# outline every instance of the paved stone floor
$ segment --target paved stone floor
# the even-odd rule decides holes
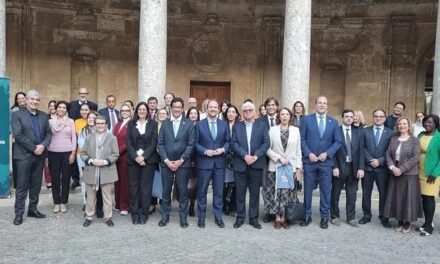
[[[344,223],[338,227],[330,225],[328,230],[319,229],[318,197],[314,196],[314,208],[313,223],[308,227],[293,226],[288,230],[276,230],[269,224],[263,224],[263,230],[257,230],[247,224],[238,229],[232,227],[234,221],[233,217],[224,217],[226,228],[221,230],[214,224],[212,212],[208,213],[205,229],[197,228],[196,218],[189,218],[189,228],[181,229],[178,222],[177,204],[174,204],[170,223],[164,229],[157,226],[160,216],[158,212],[152,215],[146,226],[132,225],[129,217],[123,217],[115,212],[114,217],[115,227],[109,228],[100,219],[95,220],[89,228],[82,227],[83,219],[82,205],[80,193],[71,193],[68,213],[51,213],[52,206],[51,194],[43,188],[40,198],[39,210],[48,215],[46,219],[24,218],[24,223],[20,226],[12,225],[14,198],[0,200],[0,263],[229,263],[397,263],[440,263],[440,235],[437,229],[431,237],[421,237],[414,231],[408,234],[397,233],[392,229],[383,228],[376,217],[367,225],[354,228]],[[438,202],[435,218],[435,226],[440,227],[440,205]],[[358,199],[358,217],[360,214],[360,199]],[[412,224],[412,230],[422,222]],[[377,206],[377,199],[372,203]],[[377,215],[377,207],[373,212]]]

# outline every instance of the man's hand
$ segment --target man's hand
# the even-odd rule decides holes
[[[358,179],[362,179],[364,176],[364,170],[360,169],[357,171],[357,177]]]
[[[224,149],[223,148],[219,148],[215,150],[214,151],[214,155],[222,155],[224,153]]]
[[[37,144],[35,151],[34,149],[34,154],[38,156],[42,155],[45,149],[45,146],[40,144],[38,146]]]
[[[310,153],[308,156],[310,161],[313,162],[318,162],[319,160],[317,156],[313,153]]]
[[[370,165],[371,167],[376,168],[380,166],[380,163],[378,159],[374,159],[370,160]]]
[[[334,168],[333,171],[333,176],[339,178],[340,173],[338,168]]]
[[[247,154],[246,154],[244,158],[245,161],[247,165],[251,165],[257,160],[253,157],[255,156],[251,156]]]
[[[324,162],[327,158],[328,154],[325,152],[321,153],[318,157],[318,160],[322,162]]]

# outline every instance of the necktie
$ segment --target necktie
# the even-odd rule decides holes
[[[212,137],[215,139],[217,134],[216,129],[216,125],[215,127],[216,122],[214,121],[212,122],[210,122],[210,129]]]
[[[155,115],[154,111],[150,111],[150,119],[153,120],[154,120],[154,113]]]
[[[115,126],[116,121],[115,118],[114,110],[112,108],[110,111],[110,115],[111,129],[112,133],[113,131],[113,130]]]
[[[274,125],[274,119],[272,116],[270,119],[271,127],[275,126]]]
[[[323,116],[319,116],[319,129],[321,139],[324,133],[325,128],[324,127],[324,118]]]
[[[177,137],[177,134],[179,126],[178,120],[174,120],[173,122],[173,126],[174,136]]]
[[[351,162],[352,160],[352,155],[351,140],[349,132],[351,130],[347,128],[346,131],[346,144],[347,156],[346,160],[347,162]]]
[[[378,127],[377,126],[375,135],[376,147],[379,143],[380,139],[380,128]]]

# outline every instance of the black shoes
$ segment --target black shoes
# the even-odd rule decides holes
[[[28,212],[27,216],[29,217],[40,218],[44,218],[47,216],[41,213],[37,210],[32,210],[34,211],[28,211]]]
[[[263,223],[268,223],[275,220],[275,215],[271,214],[265,214],[265,216],[263,218]]]
[[[328,219],[324,218],[321,218],[320,224],[320,228],[325,229],[329,228],[328,227]]]
[[[114,225],[113,221],[111,220],[113,219],[109,219],[106,221],[105,222],[108,227],[113,227]]]
[[[89,227],[90,226],[92,221],[88,219],[86,219],[83,224],[83,227]]]
[[[145,225],[148,220],[148,218],[145,218],[141,217],[139,223],[139,224],[144,225]]]
[[[256,219],[255,221],[251,221],[249,224],[255,228],[257,229],[261,229],[262,227]]]
[[[391,228],[392,227],[390,223],[389,224],[389,220],[387,218],[383,218],[381,221],[381,222],[383,226],[383,227],[387,228]]]
[[[188,227],[188,223],[186,219],[184,220],[180,220],[180,226],[183,228],[187,228]]]
[[[359,224],[363,224],[361,225],[366,224],[372,221],[371,220],[371,219],[366,217],[362,217],[359,221]]]
[[[70,188],[73,192],[77,186],[78,188],[80,185],[78,181],[74,181],[71,185]]]
[[[139,217],[136,215],[132,215],[132,221],[133,225],[136,225],[140,223]]]
[[[163,218],[159,221],[158,225],[161,227],[163,227],[167,225],[169,221],[169,218]]]
[[[304,226],[303,227],[307,226],[312,222],[312,218],[310,217],[306,217],[304,221],[301,222],[300,226]]]
[[[23,221],[23,216],[21,215],[16,215],[13,222],[14,225],[21,225]]]
[[[224,222],[221,220],[215,220],[216,225],[220,228],[224,228],[225,226]]]
[[[236,220],[236,221],[233,226],[233,228],[237,228],[236,229],[241,227],[243,225],[244,221],[242,220]]]
[[[199,218],[197,226],[200,228],[205,228],[205,221],[200,219]]]

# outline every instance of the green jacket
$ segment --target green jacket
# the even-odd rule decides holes
[[[433,136],[433,137],[430,142],[428,146],[428,147],[425,160],[425,172],[426,176],[429,176],[440,177],[440,133],[436,129]],[[425,132],[423,132],[418,136],[420,140],[420,138],[425,135]]]

